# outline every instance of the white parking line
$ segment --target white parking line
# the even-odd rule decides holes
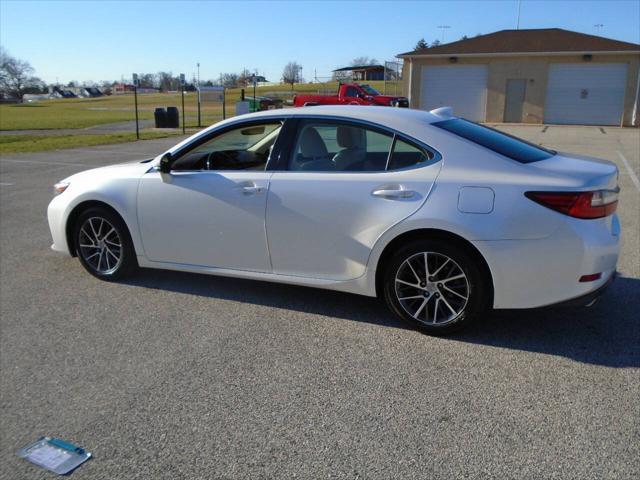
[[[85,164],[73,163],[63,162],[45,161],[29,160],[25,160],[7,159],[1,158],[0,162],[21,163],[32,164],[48,165],[59,166],[73,166],[89,168],[96,167],[91,165]]]
[[[617,153],[620,158],[623,162],[630,176],[638,191],[640,191],[640,181],[638,177],[627,160],[624,156],[620,151],[617,151]]]

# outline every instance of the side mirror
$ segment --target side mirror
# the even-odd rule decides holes
[[[171,153],[167,152],[161,157],[160,164],[159,168],[161,173],[170,173],[171,169],[172,157]]]

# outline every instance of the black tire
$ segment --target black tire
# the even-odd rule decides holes
[[[138,268],[136,255],[128,229],[121,217],[110,210],[102,207],[93,207],[81,213],[74,224],[74,243],[77,255],[83,267],[92,275],[102,280],[111,281],[119,280],[133,274]]]
[[[469,251],[455,242],[434,239],[413,241],[394,252],[383,267],[383,297],[390,310],[407,322],[425,333],[432,335],[442,335],[451,333],[467,327],[490,308],[491,292],[490,280],[483,267]],[[424,269],[424,255],[427,251],[427,263],[429,270]],[[437,272],[437,277],[430,277],[426,274]],[[464,278],[455,279],[460,273],[464,274]],[[415,286],[409,286],[406,282],[410,283],[415,282]],[[438,282],[445,279],[445,283]]]

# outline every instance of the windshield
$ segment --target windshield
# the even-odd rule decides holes
[[[380,93],[375,89],[369,85],[365,85],[360,85],[360,87],[368,94],[374,96],[380,95]]]
[[[452,119],[433,123],[433,125],[455,134],[491,150],[521,163],[529,163],[550,158],[556,154],[556,152],[533,144],[491,128],[483,126],[467,120],[461,119]]]

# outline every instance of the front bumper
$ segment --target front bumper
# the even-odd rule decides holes
[[[51,249],[57,252],[71,255],[66,236],[66,212],[68,203],[63,197],[62,199],[62,194],[53,198],[47,209],[47,215],[49,227],[53,242]]]

